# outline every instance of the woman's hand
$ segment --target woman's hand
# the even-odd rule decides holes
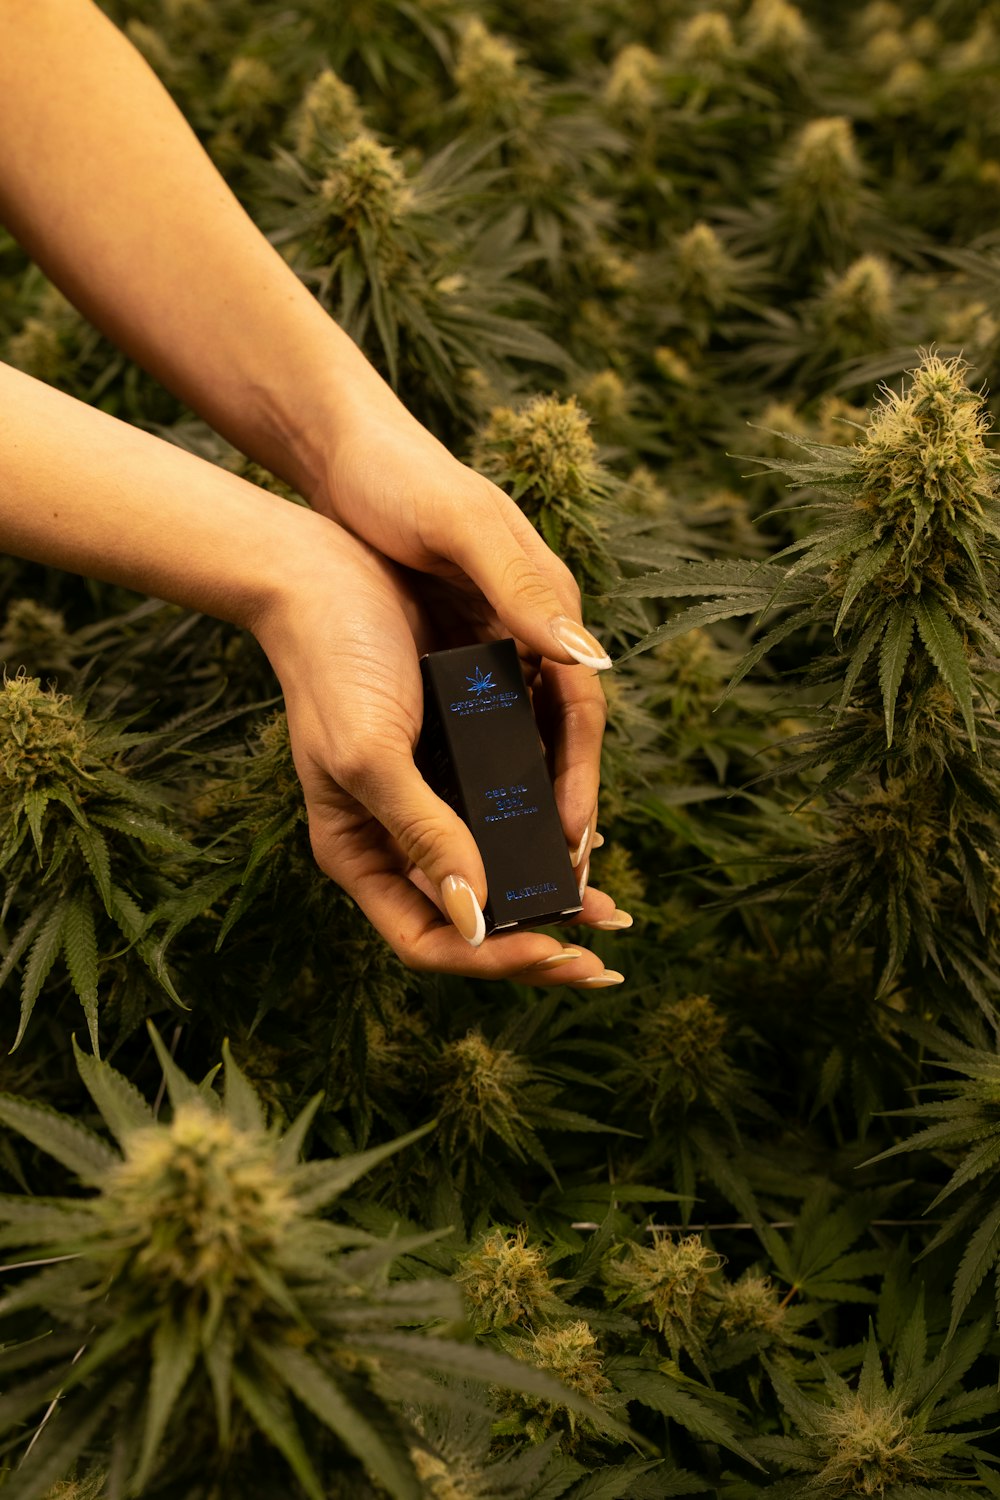
[[[551,552],[513,501],[491,482],[454,458],[420,423],[410,416],[388,389],[360,379],[356,405],[340,415],[337,435],[309,497],[315,508],[342,524],[385,556],[422,575],[414,584],[445,645],[512,635],[537,666],[545,662],[543,703],[558,806],[575,867],[584,872],[595,832],[601,745],[606,715],[604,697],[596,672],[611,665],[602,647],[582,626],[580,591],[567,567]]]
[[[425,784],[412,759],[423,716],[418,653],[449,642],[435,635],[433,620],[413,588],[413,578],[331,523],[298,512],[296,519],[309,523],[309,542],[287,591],[271,600],[251,625],[282,683],[295,765],[305,793],[312,847],[319,866],[351,895],[407,966],[484,978],[514,977],[528,983],[614,984],[621,976],[604,969],[596,955],[537,932],[498,933],[476,947],[476,914],[486,899],[485,872],[468,826]],[[571,691],[562,678],[584,679],[583,671],[541,664],[537,690],[559,701]],[[610,897],[589,888],[579,922],[622,925]]]

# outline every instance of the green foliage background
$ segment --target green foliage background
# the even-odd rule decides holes
[[[107,9],[154,66],[257,221],[432,430],[510,491],[581,579],[588,618],[616,655],[595,880],[637,917],[628,937],[592,936],[627,985],[590,996],[409,975],[313,864],[274,679],[252,640],[215,621],[9,558],[0,562],[0,863],[3,867],[0,1245],[10,1246],[0,1309],[0,1485],[16,1500],[308,1496],[476,1500],[1000,1495],[997,1280],[1000,1257],[1000,472],[988,425],[1000,378],[1000,6],[953,0],[855,5],[634,0],[109,0]],[[116,354],[0,235],[0,358],[286,494]]]

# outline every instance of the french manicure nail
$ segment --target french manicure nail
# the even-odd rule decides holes
[[[589,858],[584,865],[581,872],[578,889],[579,889],[579,898],[581,902],[583,901],[588,881],[590,864]]]
[[[485,935],[485,919],[472,887],[464,877],[450,874],[442,881],[441,890],[444,906],[449,918],[463,938],[475,948],[483,942]]]
[[[532,970],[550,969],[558,966],[583,956],[585,950],[572,945],[564,945],[561,951],[547,957],[530,966]]]
[[[585,828],[578,844],[571,852],[571,863],[574,868],[579,864],[585,852],[590,831],[590,825],[589,821]]]
[[[566,616],[558,616],[548,622],[551,633],[560,646],[582,665],[598,670],[606,670],[612,666],[611,659],[596,638],[579,623]]]
[[[610,931],[627,929],[633,925],[633,917],[623,910],[616,909],[612,917],[591,923],[592,927],[602,930]]]
[[[609,987],[623,983],[625,976],[617,971],[606,970],[600,974],[575,981],[572,987],[583,987],[592,988]]]

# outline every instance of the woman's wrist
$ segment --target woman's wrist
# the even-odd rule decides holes
[[[297,570],[314,561],[334,530],[330,523],[156,437],[139,431],[0,363],[0,550],[126,586],[251,628],[260,611],[291,591]]]
[[[286,383],[264,393],[262,417],[257,424],[258,439],[266,432],[277,457],[269,466],[296,489],[318,512],[337,520],[337,500],[330,477],[336,471],[338,450],[356,441],[364,433],[411,428],[415,439],[423,429],[350,337],[317,307],[316,314],[326,326],[317,327],[301,360],[304,369],[312,368],[312,376],[289,390]]]

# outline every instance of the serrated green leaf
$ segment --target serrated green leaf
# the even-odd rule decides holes
[[[61,949],[64,926],[70,905],[65,897],[56,901],[38,930],[31,947],[22,976],[20,1021],[11,1051],[15,1051],[23,1038],[36,1001]]]
[[[822,615],[822,604],[818,603],[811,608],[795,611],[771,629],[745,653],[728,683],[720,701],[725,702],[739,684],[774,647],[796,632],[807,627]]]
[[[298,1399],[324,1423],[382,1484],[396,1500],[420,1500],[422,1489],[403,1443],[387,1441],[391,1434],[380,1430],[351,1402],[309,1354],[286,1345],[260,1346],[259,1354]]]
[[[72,984],[83,1007],[93,1052],[99,1057],[98,1022],[98,958],[96,936],[90,892],[79,886],[71,895],[63,932],[63,949]]]
[[[887,1394],[882,1362],[871,1321],[869,1320],[868,1337],[866,1341],[863,1361],[858,1384],[858,1394],[865,1410],[876,1410]]]
[[[152,1356],[145,1420],[139,1463],[132,1482],[134,1493],[141,1494],[146,1486],[158,1449],[166,1431],[171,1413],[194,1365],[199,1345],[199,1327],[197,1310],[190,1306],[182,1324],[162,1314],[153,1335],[151,1348]]]
[[[146,1026],[164,1074],[167,1090],[173,1108],[177,1109],[182,1103],[198,1101],[217,1111],[221,1108],[220,1101],[206,1081],[203,1085],[196,1084],[178,1067],[155,1026],[150,1020]]]
[[[860,554],[856,557],[844,587],[844,592],[834,625],[834,634],[838,635],[851,608],[861,591],[881,573],[888,563],[895,549],[895,542],[889,541]]]
[[[918,598],[913,606],[917,629],[940,675],[954,696],[962,714],[972,749],[977,750],[976,728],[972,694],[973,690],[972,679],[965,644],[937,598]]]
[[[23,804],[28,821],[39,862],[43,859],[42,841],[43,837],[42,821],[45,809],[50,799],[49,791],[41,788],[32,788],[24,793]]]
[[[185,838],[160,820],[121,809],[112,811],[106,808],[91,815],[91,823],[104,826],[133,838],[145,846],[162,851],[190,857],[196,853],[193,845]]]
[[[886,729],[887,746],[892,746],[897,697],[911,649],[914,629],[914,617],[910,606],[896,611],[890,618],[882,642],[879,665],[879,681],[882,694]]]
[[[258,1374],[238,1365],[232,1367],[233,1390],[258,1428],[283,1455],[311,1500],[325,1500],[325,1491],[317,1475],[304,1445],[290,1406],[283,1392],[271,1382],[264,1383]]]
[[[843,713],[850,701],[862,672],[886,627],[886,617],[884,612],[878,612],[865,628],[852,650],[845,673],[842,691],[837,711],[838,715]]]
[[[292,1188],[296,1195],[300,1212],[314,1213],[325,1207],[349,1188],[357,1180],[389,1157],[427,1135],[434,1125],[428,1124],[380,1146],[332,1160],[307,1163],[299,1167],[292,1178]]]
[[[275,1150],[275,1170],[282,1174],[290,1171],[298,1164],[309,1129],[323,1101],[324,1094],[316,1094],[302,1109],[283,1134]]]
[[[153,1111],[141,1094],[127,1079],[108,1064],[83,1052],[79,1047],[74,1036],[72,1041],[77,1067],[83,1082],[113,1135],[123,1146],[131,1134],[154,1123]]]
[[[756,613],[768,602],[757,597],[751,600],[741,596],[691,606],[662,625],[651,631],[617,658],[617,663],[621,664],[632,657],[667,641],[680,637],[695,628],[702,628],[707,625]]]
[[[220,1447],[225,1451],[229,1448],[231,1437],[232,1378],[234,1366],[236,1343],[235,1332],[231,1324],[224,1322],[206,1340],[203,1334],[203,1357],[212,1389]]]
[[[962,1316],[986,1275],[1000,1257],[1000,1203],[985,1217],[972,1235],[955,1275],[952,1291],[952,1310],[948,1336],[950,1340],[955,1335]]]
[[[77,825],[73,831],[73,835],[86,861],[106,911],[112,916],[112,888],[110,868],[110,855],[103,834],[91,824]]]
[[[58,898],[53,895],[29,914],[13,939],[0,968],[0,988],[6,982],[17,963],[28,948],[40,926],[47,918]]]
[[[760,1466],[747,1449],[741,1437],[723,1414],[689,1389],[684,1389],[668,1375],[626,1359],[615,1359],[610,1366],[615,1385],[628,1400],[633,1400],[666,1416],[699,1438],[719,1444],[759,1468]]]
[[[224,1073],[224,1106],[227,1114],[239,1130],[250,1132],[263,1132],[267,1125],[262,1105],[254,1089],[233,1059],[227,1038],[223,1043]]]
[[[625,1436],[629,1431],[623,1424],[548,1373],[524,1362],[480,1346],[459,1343],[446,1339],[425,1337],[414,1334],[372,1332],[361,1336],[357,1348],[359,1355],[364,1349],[385,1355],[402,1366],[486,1384],[535,1396],[574,1411],[587,1418],[602,1430]]]
[[[915,1307],[899,1337],[894,1364],[894,1383],[897,1390],[901,1390],[917,1379],[926,1359],[926,1322],[924,1314],[924,1290],[922,1286]]]

